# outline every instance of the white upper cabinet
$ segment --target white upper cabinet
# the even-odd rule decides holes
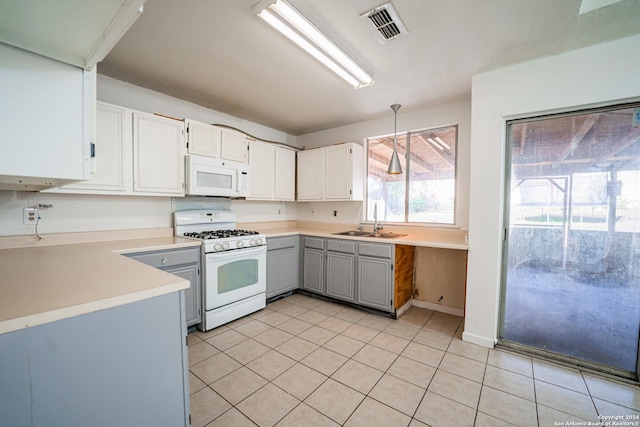
[[[313,149],[311,150],[299,151],[297,154],[297,182],[298,186],[297,193],[297,200],[304,201],[315,201],[322,200],[324,196],[324,159],[325,149]]]
[[[291,201],[295,200],[295,151],[269,143],[251,140],[249,144],[250,183],[248,199],[259,200],[270,200]]]
[[[131,110],[113,105],[98,102],[96,108],[96,124],[95,157],[91,160],[95,162],[94,172],[89,180],[61,187],[62,190],[86,190],[97,193],[106,192],[124,192],[130,187],[126,184],[131,181],[131,168],[126,166],[131,165]]]
[[[348,143],[331,146],[325,148],[326,173],[325,174],[325,198],[329,200],[363,200],[363,147],[354,143]]]
[[[269,200],[274,200],[274,148],[272,144],[259,141],[251,141],[249,145],[249,164],[250,168],[249,181],[249,194],[248,199]]]
[[[247,163],[247,138],[245,134],[231,129],[221,128],[220,157],[223,160],[229,160],[243,163]]]
[[[295,151],[281,147],[275,146],[275,165],[274,188],[274,199],[278,200],[291,201],[295,201],[295,184],[296,158]]]
[[[221,137],[221,128],[187,119],[186,120],[188,154],[193,154],[217,158],[219,157]]]
[[[91,171],[90,146],[93,140],[93,118],[95,103],[95,69],[91,72],[0,43],[0,189],[34,191],[90,178]],[[0,17],[4,14],[3,1],[0,5]]]
[[[355,143],[345,143],[332,146],[298,152],[298,195],[297,200],[303,201],[336,200],[363,200],[364,186],[364,168],[363,147]]]
[[[134,175],[134,191],[145,193],[178,196],[184,196],[184,156],[185,152],[184,129],[184,122],[182,121],[136,111],[133,115],[133,145]]]
[[[53,1],[31,0],[0,0],[0,42],[68,64],[89,70],[102,60],[141,14],[144,0],[73,0]]]
[[[185,151],[184,122],[160,116],[135,111],[119,106],[98,102],[96,112],[95,172],[89,180],[63,186],[45,191],[84,194],[104,194],[162,196],[184,196],[184,157]]]

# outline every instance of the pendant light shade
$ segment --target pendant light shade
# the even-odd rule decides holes
[[[401,106],[400,104],[394,104],[390,106],[394,113],[394,144],[392,156],[388,167],[387,174],[401,174],[403,173],[399,158],[397,151],[397,112]]]

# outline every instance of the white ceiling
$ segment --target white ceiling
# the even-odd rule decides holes
[[[257,0],[148,0],[142,15],[98,67],[100,73],[294,135],[298,135],[392,115],[390,104],[400,103],[404,112],[471,97],[471,75],[491,69],[640,33],[640,0],[625,0],[579,15],[581,0],[391,0],[410,33],[383,44],[377,41],[370,23],[359,16],[387,0],[289,0],[292,4],[374,75],[375,85],[356,90],[267,25],[252,12]]]

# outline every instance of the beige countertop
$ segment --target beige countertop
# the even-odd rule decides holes
[[[394,238],[357,237],[338,235],[332,233],[354,230],[358,229],[356,225],[319,223],[295,221],[277,223],[251,223],[239,224],[239,226],[260,231],[268,237],[276,237],[292,235],[307,235],[319,237],[332,238],[360,241],[368,241],[380,243],[389,243],[416,246],[462,250],[469,250],[465,230],[453,229],[432,229],[412,227],[398,227],[386,226],[381,232],[392,232],[398,234],[408,234],[404,237]],[[371,225],[364,225],[365,231],[372,231]]]
[[[0,237],[0,273],[0,334],[80,315],[182,290],[189,287],[189,281],[146,265],[121,255],[126,253],[200,246],[199,241],[174,237],[171,229],[158,229],[151,232],[82,233],[52,236],[46,236],[44,241],[36,241],[32,236]],[[90,235],[103,240],[98,242],[84,242]],[[127,239],[123,236],[136,237]]]

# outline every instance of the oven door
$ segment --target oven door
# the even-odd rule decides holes
[[[266,292],[266,245],[255,248],[248,248],[219,253],[205,254],[205,280],[203,284],[204,304],[206,311],[211,310]]]

